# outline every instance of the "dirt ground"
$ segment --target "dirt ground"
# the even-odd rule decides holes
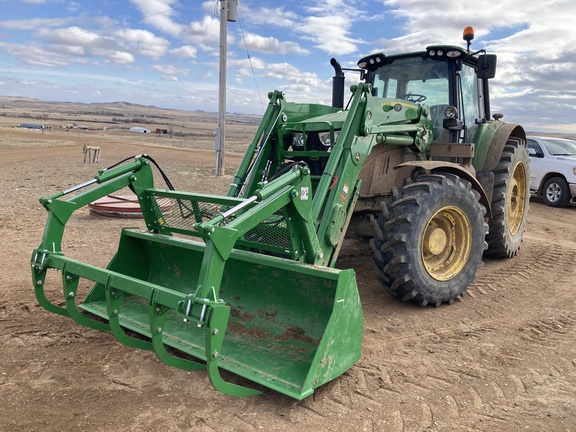
[[[214,178],[214,153],[210,151],[144,145],[60,132],[37,133],[0,127],[0,181],[3,201],[0,210],[1,263],[0,306],[0,429],[7,431],[152,431],[261,431],[576,431],[576,207],[554,209],[532,199],[527,231],[519,257],[509,260],[487,260],[465,298],[449,306],[421,308],[393,300],[378,283],[368,255],[358,254],[340,260],[339,268],[355,267],[365,316],[362,358],[354,367],[301,402],[265,389],[261,395],[240,399],[218,393],[211,386],[204,371],[188,372],[163,365],[153,353],[123,346],[111,335],[82,327],[71,320],[48,312],[39,306],[33,294],[29,260],[42,235],[47,212],[37,203],[40,196],[52,194],[92,178],[97,170],[133,154],[148,153],[158,161],[178,189],[223,194],[241,157],[233,152],[226,156],[227,176]],[[73,216],[64,245],[65,251],[104,266],[115,250],[120,227],[141,222],[90,216],[86,210]],[[102,157],[99,164],[84,164],[81,144],[101,145]],[[62,291],[55,276],[47,291],[56,297]]]

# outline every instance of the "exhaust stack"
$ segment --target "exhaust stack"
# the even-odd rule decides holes
[[[345,76],[339,63],[335,58],[330,59],[330,63],[333,67],[335,71],[335,74],[332,79],[333,84],[332,89],[332,106],[338,108],[344,108],[344,94]]]

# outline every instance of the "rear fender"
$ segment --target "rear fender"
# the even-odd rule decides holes
[[[492,122],[485,124],[480,130],[475,145],[475,153],[472,162],[472,164],[477,171],[491,171],[495,169],[499,162],[504,148],[510,137],[515,137],[525,142],[526,136],[524,129],[520,125],[500,122]]]
[[[480,202],[486,210],[485,218],[491,218],[491,208],[490,201],[483,187],[474,174],[460,165],[455,163],[443,161],[410,161],[398,165],[394,168],[408,167],[421,168],[431,173],[447,173],[454,174],[470,182],[473,189],[477,191],[480,195]]]

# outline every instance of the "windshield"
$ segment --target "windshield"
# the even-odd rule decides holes
[[[547,150],[551,155],[558,156],[565,156],[576,155],[576,141],[572,140],[562,139],[549,139],[543,138],[542,141],[545,146]]]
[[[384,98],[398,98],[405,99],[415,102],[425,102],[428,106],[439,105],[447,105],[449,101],[448,63],[419,57],[414,57],[391,59],[393,61],[378,69],[375,73],[373,85],[375,95]]]

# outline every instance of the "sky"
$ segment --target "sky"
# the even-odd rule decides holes
[[[268,102],[267,93],[273,90],[284,91],[287,101],[330,104],[333,69],[329,62],[333,56],[346,68],[354,68],[359,57],[376,52],[392,53],[420,51],[430,44],[464,45],[462,31],[468,24],[474,27],[476,36],[471,49],[484,49],[498,56],[497,74],[491,83],[492,113],[504,113],[504,121],[521,124],[529,131],[576,133],[576,1],[557,0],[544,3],[521,0],[458,2],[451,0],[306,0],[267,1],[238,0],[238,20],[227,24],[227,112],[262,114]],[[175,109],[218,111],[220,1],[174,0],[0,0],[0,95],[87,103],[120,101]],[[358,74],[347,72],[347,86],[358,82]]]

